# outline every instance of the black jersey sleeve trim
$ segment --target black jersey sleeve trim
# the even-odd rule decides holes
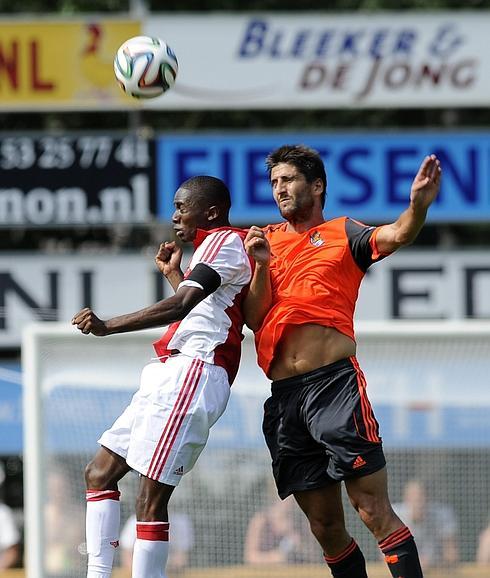
[[[211,294],[219,288],[221,284],[221,277],[214,269],[203,263],[198,263],[193,269],[187,278],[187,279],[200,284],[207,296]]]
[[[351,219],[347,217],[345,225],[345,229],[352,255],[355,261],[362,271],[366,271],[375,261],[372,257],[373,252],[370,242],[371,237],[375,229],[375,226],[368,226]]]

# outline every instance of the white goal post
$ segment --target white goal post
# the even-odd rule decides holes
[[[404,484],[413,477],[424,478],[434,499],[452,509],[460,532],[461,561],[470,563],[475,554],[477,536],[490,512],[489,486],[481,481],[490,479],[490,321],[391,321],[357,322],[358,359],[367,379],[369,395],[383,436],[390,477],[390,489],[393,501],[401,500]],[[49,576],[82,577],[85,571],[84,540],[67,529],[75,525],[83,534],[83,467],[97,448],[96,438],[109,426],[137,388],[140,371],[153,355],[151,344],[162,334],[160,329],[99,338],[83,335],[67,324],[42,322],[25,328],[22,344],[24,447],[25,545],[27,578],[45,578]],[[269,383],[256,364],[252,334],[247,333],[239,372],[227,411],[212,429],[209,442],[194,471],[184,478],[175,495],[178,508],[186,513],[197,530],[189,565],[196,568],[243,564],[243,541],[248,520],[269,500],[265,487],[270,476],[270,461],[261,433],[262,405],[269,393]],[[52,518],[57,503],[66,520],[67,553],[49,555],[53,523],[63,525],[62,518]],[[368,559],[376,561],[375,543],[350,512],[346,517]],[[123,519],[127,518],[133,507],[135,476],[123,488],[128,500],[123,503]],[[63,491],[50,486],[53,472],[59,472],[68,486]],[[262,577],[272,576],[265,566]]]

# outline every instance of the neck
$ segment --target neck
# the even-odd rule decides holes
[[[210,230],[223,227],[231,227],[231,224],[227,220],[225,221],[213,222],[213,223],[208,226],[207,226],[205,230]]]
[[[288,225],[287,230],[291,232],[302,233],[307,231],[325,222],[325,220],[322,213],[312,216],[306,220],[297,221],[293,220],[288,221]]]

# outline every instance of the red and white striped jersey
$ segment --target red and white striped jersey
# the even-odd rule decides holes
[[[173,350],[178,350],[183,354],[225,367],[231,384],[236,376],[240,360],[243,322],[242,303],[252,275],[251,262],[245,251],[243,243],[247,230],[224,227],[207,231],[199,230],[194,243],[195,250],[184,278],[179,287],[186,286],[202,287],[196,282],[186,278],[198,263],[206,264],[219,274],[221,281],[220,287],[195,306],[184,319],[169,326],[161,339],[154,343],[155,350],[163,362]]]

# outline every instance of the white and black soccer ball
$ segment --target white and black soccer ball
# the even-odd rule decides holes
[[[135,98],[152,98],[162,95],[174,85],[178,70],[178,61],[173,51],[162,39],[146,36],[136,36],[124,42],[117,51],[114,60],[114,68],[116,79],[123,90],[129,95]]]

